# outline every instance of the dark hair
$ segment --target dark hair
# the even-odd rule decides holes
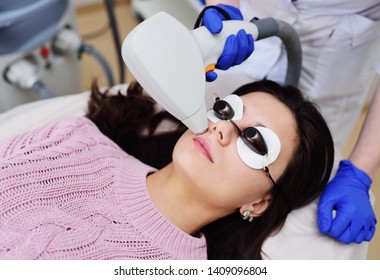
[[[332,138],[326,123],[315,105],[304,98],[300,91],[296,88],[291,86],[282,86],[274,82],[266,80],[252,83],[243,86],[233,93],[240,95],[260,91],[270,93],[286,105],[292,111],[298,130],[299,142],[293,157],[283,174],[276,182],[276,186],[271,189],[272,197],[270,205],[265,212],[250,223],[242,220],[237,212],[211,223],[201,230],[207,239],[208,259],[262,259],[262,253],[261,249],[264,241],[269,235],[280,229],[290,211],[306,205],[318,197],[329,179],[334,159],[334,151]],[[105,135],[109,137],[128,153],[144,162],[160,169],[171,161],[171,153],[175,144],[186,128],[166,112],[157,113],[154,107],[154,101],[144,94],[138,83],[131,83],[126,96],[120,93],[114,96],[106,94],[102,94],[94,82],[88,109],[87,117],[93,121]],[[177,125],[176,129],[169,132],[156,134],[156,128],[165,120],[174,121]]]
[[[104,94],[97,87],[96,81],[94,81],[91,88],[91,95],[87,110],[86,116],[95,123],[102,133],[110,138],[120,147],[129,154],[137,158],[143,162],[159,169],[171,162],[174,145],[186,129],[184,125],[164,110],[157,111],[154,100],[144,93],[142,88],[138,83],[134,82],[130,84],[126,94],[119,91],[116,95],[107,90]],[[172,123],[173,129],[165,133],[157,133],[159,125],[166,120]]]
[[[334,160],[334,149],[332,137],[326,123],[315,105],[311,102],[305,99],[297,88],[290,86],[282,86],[272,81],[266,80],[245,85],[236,90],[234,94],[241,95],[259,91],[271,94],[287,106],[293,114],[297,127],[299,138],[299,142],[292,159],[283,174],[276,182],[276,186],[271,189],[272,199],[268,208],[261,216],[256,218],[250,223],[244,223],[239,218],[239,213],[235,213],[214,222],[206,226],[203,231],[208,238],[208,258],[213,259],[262,259],[262,245],[266,238],[276,230],[280,230],[285,221],[287,216],[290,211],[306,205],[318,197],[324,188],[330,176]]]

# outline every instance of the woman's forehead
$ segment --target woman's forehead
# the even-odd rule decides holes
[[[292,114],[288,107],[274,96],[268,93],[264,92],[254,92],[241,96],[244,106],[244,112],[248,114],[254,113],[261,114],[271,116],[276,116],[287,115],[292,116]],[[276,111],[276,109],[279,110],[280,111]]]
[[[250,121],[251,125],[255,125],[260,122],[262,125],[271,129],[280,136],[290,136],[289,134],[296,135],[297,130],[295,120],[293,115],[289,108],[283,103],[274,96],[268,93],[264,92],[254,92],[241,96],[244,106],[244,113],[243,117],[246,121]]]
[[[265,92],[257,91],[258,92],[253,92],[245,94],[239,97],[241,97],[243,101],[244,102],[264,102],[275,103],[279,102],[281,103],[276,97],[269,93]]]

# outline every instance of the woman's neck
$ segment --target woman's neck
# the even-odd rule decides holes
[[[197,233],[202,227],[214,220],[215,220],[204,207],[199,204],[197,200],[191,192],[189,186],[178,177],[172,164],[171,164],[147,177],[147,187],[150,195],[157,208],[161,211],[163,215],[179,228],[185,232],[192,235]]]

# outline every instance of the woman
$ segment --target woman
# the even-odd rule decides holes
[[[270,81],[264,81],[243,86],[236,93],[242,97],[233,96],[216,102],[213,110],[209,112],[209,131],[198,137],[178,124],[178,130],[161,133],[156,132],[163,120],[170,119],[165,113],[157,113],[154,103],[145,95],[137,84],[129,86],[127,96],[101,94],[94,85],[87,117],[63,120],[2,142],[0,146],[0,259],[227,259],[262,258],[261,245],[268,235],[281,227],[289,211],[307,204],[318,196],[329,178],[333,160],[333,145],[329,131],[323,119],[314,106],[303,98],[299,91],[291,87],[282,87]],[[172,156],[169,152],[175,144]]]

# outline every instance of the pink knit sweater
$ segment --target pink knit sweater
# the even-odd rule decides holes
[[[146,175],[155,170],[122,151],[118,146],[100,132],[92,122],[83,117],[68,119],[52,123],[37,130],[0,142],[0,259],[207,259],[205,236],[197,238],[190,236],[175,226],[160,213],[153,203],[146,189]]]

